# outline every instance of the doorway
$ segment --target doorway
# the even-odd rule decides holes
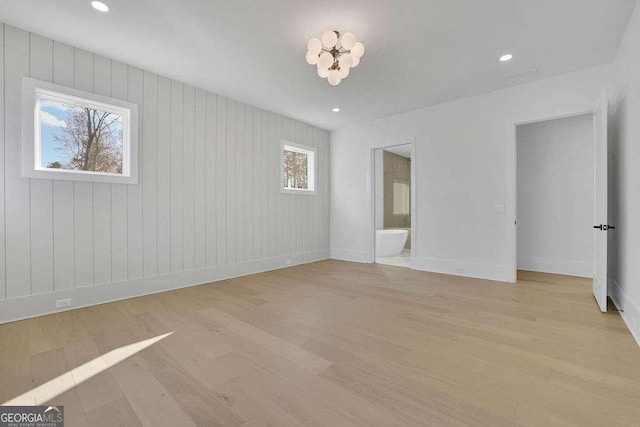
[[[591,137],[583,137],[587,141],[582,148],[590,148],[593,154],[592,179],[592,197],[593,203],[590,210],[592,225],[582,224],[580,233],[591,232],[593,244],[592,268],[588,271],[592,277],[592,292],[598,307],[603,312],[607,312],[608,302],[608,243],[611,232],[615,231],[615,226],[608,223],[609,217],[609,208],[608,187],[609,183],[608,126],[608,94],[604,88],[599,101],[593,110],[538,121],[515,123],[513,145],[509,145],[510,156],[513,160],[508,184],[512,191],[510,203],[513,214],[513,228],[509,228],[513,244],[511,254],[513,270],[513,282],[517,282],[518,264],[518,243],[521,239],[518,229],[523,227],[522,220],[518,215],[524,208],[518,208],[518,199],[522,204],[522,199],[518,193],[518,168],[528,160],[523,158],[518,159],[518,132],[524,126],[537,123],[550,126],[561,125],[556,120],[570,119],[581,115],[586,123],[590,123]],[[556,163],[557,167],[551,174],[566,178],[571,175],[566,170],[575,170],[570,163]],[[561,234],[565,231],[561,228],[554,228],[554,218],[550,216],[537,230],[551,229]],[[535,204],[532,209],[549,209],[545,204]],[[564,158],[571,163],[576,156],[570,153]],[[544,173],[532,172],[534,176],[547,178]],[[547,187],[557,195],[558,191],[555,187]],[[567,182],[557,181],[559,186],[566,186]],[[567,206],[564,200],[560,200],[561,205]],[[564,239],[572,238],[564,233]],[[583,185],[588,187],[589,183],[584,181]],[[584,171],[586,181],[588,172]]]
[[[415,242],[413,195],[415,191],[413,153],[413,144],[402,144],[373,150],[374,191],[374,249],[374,259],[375,263],[411,268]]]
[[[595,252],[593,235],[595,178],[594,138],[593,113],[518,125],[516,129],[516,164],[517,270],[557,274],[580,277],[593,278]]]

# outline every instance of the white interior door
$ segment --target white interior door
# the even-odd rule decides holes
[[[594,137],[595,181],[594,244],[594,262],[593,293],[602,313],[607,311],[607,251],[608,231],[613,227],[608,225],[608,130],[607,126],[608,102],[604,96],[602,102],[595,111],[594,118]]]

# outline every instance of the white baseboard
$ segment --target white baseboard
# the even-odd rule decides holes
[[[432,258],[416,257],[412,267],[417,270],[439,273],[468,277],[492,280],[506,282],[512,282],[513,272],[508,266],[480,263],[452,260]]]
[[[593,278],[593,262],[588,262],[548,258],[528,257],[518,257],[517,264],[519,270],[523,270],[557,274],[585,277]]]
[[[640,346],[640,306],[630,298],[628,296],[624,291],[622,287],[618,284],[616,280],[610,279],[609,282],[610,286],[609,293],[611,298],[628,328],[638,344]]]
[[[287,267],[302,264],[324,260],[330,258],[328,249],[314,252],[274,257],[242,263],[228,265],[153,276],[92,286],[82,287],[35,295],[0,300],[0,324],[23,319],[130,298],[208,283]],[[56,300],[71,298],[72,305],[63,309],[56,309]]]
[[[354,250],[340,249],[332,248],[330,251],[330,258],[338,260],[354,262],[363,263],[371,263],[371,255],[366,251],[358,251]]]

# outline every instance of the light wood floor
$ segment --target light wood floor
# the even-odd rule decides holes
[[[50,403],[64,406],[68,426],[97,425],[202,426],[271,425],[489,425],[640,425],[640,350],[617,313],[600,314],[591,294],[589,280],[523,272],[517,286],[420,272],[398,267],[327,261],[7,324],[0,326],[0,403],[37,388],[34,399],[52,392],[51,388],[68,384]],[[167,336],[92,377],[92,369],[109,361],[123,347],[172,332]]]

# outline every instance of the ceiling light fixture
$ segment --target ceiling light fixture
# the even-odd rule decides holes
[[[97,10],[101,12],[107,12],[109,11],[109,7],[104,3],[99,1],[92,1],[91,4],[92,7]]]
[[[336,107],[331,110],[335,113],[340,112],[340,108]]]
[[[501,62],[506,62],[512,59],[513,57],[513,55],[511,54],[505,54],[499,58]]]
[[[348,32],[341,35],[338,31],[332,30],[327,30],[322,34],[321,38],[314,38],[310,39],[307,45],[308,48],[306,56],[307,62],[311,65],[317,65],[317,72],[320,77],[327,78],[328,82],[333,86],[337,86],[342,80],[348,76],[351,68],[355,68],[359,63],[365,51],[363,43],[357,41],[353,33]]]

